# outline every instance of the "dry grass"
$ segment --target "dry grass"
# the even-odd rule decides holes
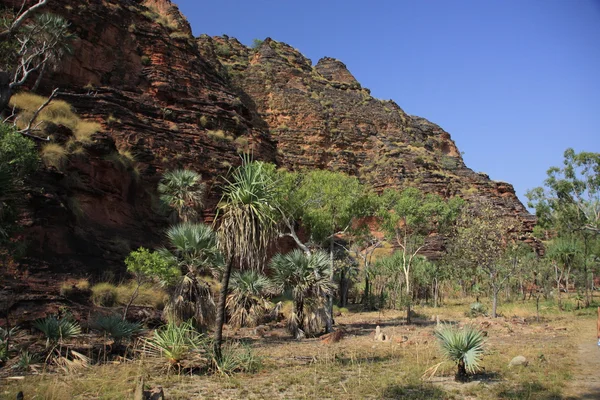
[[[215,140],[220,141],[230,142],[234,140],[233,136],[230,135],[226,133],[222,130],[209,130],[206,135]]]
[[[500,312],[509,317],[468,319],[463,316],[471,300],[453,301],[441,308],[415,307],[418,316],[413,325],[404,325],[404,311],[368,312],[348,312],[336,318],[336,323],[348,333],[340,343],[326,344],[318,339],[292,340],[280,325],[261,338],[252,335],[250,330],[228,331],[230,337],[245,338],[263,359],[264,367],[260,373],[235,375],[231,377],[209,376],[187,376],[151,370],[146,362],[144,369],[136,363],[94,368],[76,377],[41,376],[10,384],[3,394],[14,396],[18,390],[24,390],[28,397],[48,399],[63,398],[130,398],[137,376],[145,375],[149,386],[162,385],[168,399],[200,399],[275,398],[296,399],[333,398],[354,399],[375,398],[432,399],[512,399],[560,399],[574,368],[574,347],[580,331],[595,326],[595,316],[547,312],[544,323],[523,322],[523,317],[528,321],[535,316],[534,302],[502,306]],[[431,380],[422,381],[421,376],[428,368],[443,361],[433,334],[436,315],[442,320],[478,325],[488,333],[487,349],[483,359],[484,374],[477,376],[474,382],[459,384],[453,381],[455,366],[445,361]],[[388,342],[374,342],[372,334],[377,324],[393,339]],[[508,368],[509,361],[516,355],[524,355],[530,362],[527,367]],[[522,316],[512,319],[511,312]]]
[[[96,122],[81,120],[70,104],[62,100],[53,99],[40,113],[35,122],[39,129],[44,130],[48,124],[62,125],[70,129],[73,133],[76,140],[81,143],[90,143],[93,135],[102,129],[101,125]],[[26,127],[36,111],[48,98],[28,92],[21,92],[12,96],[10,102],[10,106],[19,109],[17,117],[17,125],[20,129]]]
[[[125,306],[130,300],[136,288],[137,284],[134,281],[116,285],[106,282],[102,282],[95,285],[91,288],[92,292],[92,299],[93,303],[99,306],[111,307],[116,306]],[[139,289],[138,294],[132,305],[154,307],[152,308],[163,309],[168,299],[168,295],[160,286],[152,284],[143,284]]]
[[[41,149],[41,158],[43,162],[46,167],[53,167],[61,171],[66,165],[68,158],[68,152],[66,148],[56,143],[48,143],[43,145]]]
[[[91,137],[102,129],[101,125],[99,123],[90,121],[79,121],[73,132],[75,137],[79,142],[83,143],[87,143],[91,142]]]

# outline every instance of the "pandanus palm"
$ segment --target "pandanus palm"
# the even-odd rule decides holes
[[[206,276],[218,276],[223,265],[223,259],[217,245],[217,238],[215,232],[208,225],[185,222],[171,227],[166,233],[170,244],[169,249],[160,249],[161,254],[167,259],[178,265],[183,275],[177,284],[165,309],[165,313],[172,321],[181,322],[192,318],[199,327],[206,327],[215,322],[215,304],[209,285],[199,277]]]
[[[267,297],[276,293],[278,289],[269,278],[262,274],[253,270],[247,271],[236,271],[232,273],[230,285],[232,291],[227,298],[226,306],[230,316],[229,323],[234,326],[256,326],[260,323],[268,309],[268,302]]]
[[[332,295],[335,289],[335,285],[331,280],[331,267],[329,255],[321,250],[308,254],[298,249],[283,255],[278,254],[272,258],[270,266],[273,271],[273,281],[283,289],[291,291],[293,299],[293,312],[288,322],[288,328],[293,335],[297,337],[305,332],[312,333],[317,332],[325,321],[326,315],[324,311],[326,295]]]
[[[184,221],[192,221],[198,214],[198,209],[202,207],[205,190],[205,184],[201,182],[201,175],[194,171],[183,169],[166,171],[159,183],[158,188],[161,201],[176,212],[180,220]]]
[[[445,325],[434,332],[438,340],[443,353],[449,360],[457,363],[457,373],[455,377],[456,381],[464,381],[468,379],[468,373],[475,373],[479,368],[479,363],[483,354],[484,348],[484,338],[482,332],[471,326],[466,326],[461,329],[450,325]]]
[[[218,205],[218,209],[216,221],[220,245],[227,258],[227,265],[223,275],[217,317],[217,329],[215,335],[215,355],[217,359],[221,359],[222,330],[225,318],[225,308],[231,272],[234,265],[238,267],[258,270],[262,269],[266,258],[266,250],[275,236],[278,215],[277,211],[275,186],[272,171],[267,164],[244,158],[241,166],[234,170],[231,177],[226,180],[221,200]]]

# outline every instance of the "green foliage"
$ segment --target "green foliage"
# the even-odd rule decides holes
[[[216,235],[210,226],[185,222],[168,228],[167,235],[169,242],[169,249],[158,250],[164,258],[178,267],[182,271],[182,276],[178,281],[165,308],[165,313],[170,321],[180,322],[193,319],[195,324],[200,327],[206,327],[214,322],[216,309],[210,288],[207,284],[199,279],[199,275],[209,275],[218,276],[224,264],[224,260],[219,249]]]
[[[317,317],[323,314],[324,300],[326,295],[332,295],[335,289],[335,285],[331,280],[331,265],[328,254],[322,251],[317,251],[309,254],[297,249],[284,255],[280,254],[275,255],[271,260],[270,267],[273,272],[273,281],[283,290],[290,291],[294,300],[294,310],[288,321],[288,329],[296,336],[300,330],[310,333],[315,333],[319,331],[323,320],[311,318],[311,315]]]
[[[39,159],[33,142],[19,133],[11,126],[0,122],[0,244],[8,239],[14,227],[16,216],[16,206],[20,198],[19,192],[23,185],[24,178],[35,171],[39,163]]]
[[[487,311],[486,307],[482,303],[476,302],[471,304],[470,305],[468,315],[469,317],[473,318],[486,315]]]
[[[458,367],[457,380],[464,380],[466,377],[466,373],[474,373],[481,368],[479,364],[483,355],[485,341],[482,333],[477,328],[470,326],[465,326],[461,329],[450,325],[445,325],[435,331],[434,334],[438,340],[442,352],[446,358],[456,363]]]
[[[276,294],[277,290],[272,281],[266,276],[256,271],[251,270],[242,272],[238,271],[233,272],[231,276],[230,287],[230,293],[227,299],[226,306],[230,316],[229,323],[233,326],[237,327],[246,326],[253,327],[260,324],[269,307],[268,296]]]
[[[182,221],[189,221],[197,217],[199,208],[203,207],[203,200],[206,188],[205,184],[201,182],[201,175],[192,170],[180,169],[166,172],[159,183],[158,188],[161,201],[169,207],[175,210]]]
[[[568,232],[572,232],[583,229],[596,234],[600,233],[600,153],[586,152],[577,153],[569,148],[564,153],[563,168],[551,167],[547,172],[548,178],[544,181],[545,188],[537,187],[527,192],[528,206],[535,208],[538,219],[538,224],[545,229],[553,229]]]
[[[232,343],[227,343],[222,350],[222,358],[214,360],[217,371],[224,375],[231,375],[236,372],[242,372],[255,373],[262,367],[262,359],[256,355],[250,346],[239,342],[234,342]]]
[[[45,336],[48,343],[56,343],[63,340],[75,337],[81,333],[81,328],[78,323],[67,318],[58,319],[56,316],[49,316],[48,317],[34,321],[33,326],[36,329],[42,332]]]
[[[207,339],[193,328],[192,324],[188,322],[184,322],[178,325],[170,323],[161,328],[154,331],[152,337],[144,340],[144,352],[150,356],[164,359],[168,363],[169,367],[180,366],[184,360],[192,361],[204,353],[207,346]],[[206,358],[202,359],[206,363]],[[198,366],[194,364],[191,366]]]
[[[140,280],[149,280],[156,279],[163,284],[167,285],[175,280],[181,275],[180,270],[167,260],[158,252],[152,252],[147,249],[140,247],[138,250],[131,252],[125,260],[125,264],[129,272],[135,275]]]
[[[253,38],[252,49],[257,50],[262,45],[264,41],[256,38],[254,40]]]
[[[273,166],[257,161],[251,161],[248,157],[244,157],[242,165],[234,170],[230,178],[226,179],[222,197],[217,207],[218,232],[220,245],[227,257],[234,260],[236,265],[256,269],[262,269],[266,258],[266,252],[272,240],[275,236],[279,214],[277,209],[276,184],[273,178]]]
[[[141,327],[140,324],[131,322],[124,320],[118,315],[99,315],[94,318],[91,325],[93,329],[95,329],[106,335],[111,337],[116,343],[120,343],[121,341],[130,339],[141,331]]]

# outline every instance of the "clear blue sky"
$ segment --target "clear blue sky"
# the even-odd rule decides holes
[[[362,85],[371,89],[373,97],[395,100],[407,113],[424,117],[438,124],[452,135],[470,168],[488,173],[492,179],[511,182],[524,203],[526,190],[542,184],[549,166],[561,164],[563,151],[570,146],[576,150],[600,152],[600,0],[398,0],[394,1],[324,0],[215,1],[175,0],[192,25],[195,34],[229,35],[250,46],[253,39],[270,37],[285,42],[298,49],[315,63],[323,56],[335,57],[344,62]]]

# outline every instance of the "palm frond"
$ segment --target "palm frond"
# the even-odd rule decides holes
[[[476,328],[468,325],[460,329],[451,325],[444,325],[435,331],[435,335],[439,342],[441,350],[446,358],[456,363],[464,362],[464,366],[469,373],[476,373],[480,368],[480,363],[484,350],[484,344],[485,342],[483,334]]]

